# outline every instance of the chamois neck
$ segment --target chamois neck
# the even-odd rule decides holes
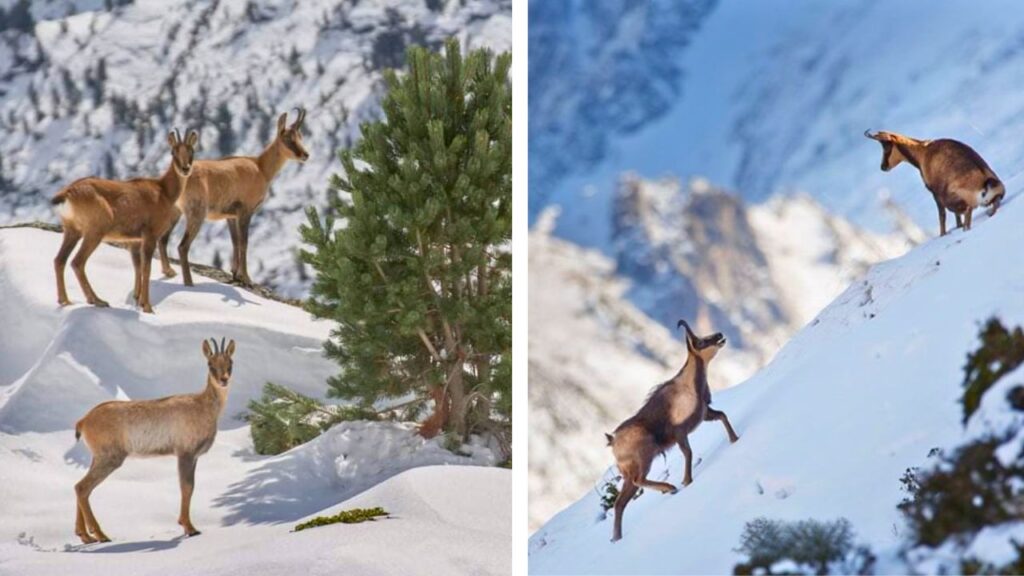
[[[923,149],[927,145],[927,141],[921,141],[908,139],[904,140],[895,140],[894,145],[910,164],[919,169],[920,169],[920,159],[923,153]]]
[[[686,362],[673,379],[675,382],[684,384],[694,381],[698,374],[698,369],[703,362],[703,360],[698,356],[694,354],[688,354]]]
[[[168,167],[161,179],[161,190],[163,195],[171,202],[176,202],[184,189],[187,181],[187,176],[181,176],[174,168],[173,159],[171,163]]]
[[[226,404],[227,388],[218,384],[215,379],[208,375],[206,387],[201,395],[216,408],[216,412],[218,416],[221,414]]]
[[[284,165],[288,158],[285,153],[284,146],[279,137],[276,137],[263,151],[256,159],[259,169],[263,175],[268,181],[272,180]]]

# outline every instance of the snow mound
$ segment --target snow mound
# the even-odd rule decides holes
[[[414,423],[348,422],[308,443],[273,458],[255,454],[247,425],[236,417],[269,380],[324,399],[327,379],[338,367],[321,356],[321,346],[332,324],[314,320],[302,310],[199,277],[194,288],[182,287],[179,278],[154,280],[152,291],[156,315],[142,314],[130,304],[131,268],[128,252],[102,245],[89,261],[87,271],[95,290],[113,304],[108,310],[77,303],[64,309],[57,306],[52,263],[60,242],[59,234],[33,229],[0,229],[0,438],[0,575],[201,573],[253,575],[344,572],[358,574],[508,573],[511,569],[511,474],[505,470],[467,466],[494,464],[494,455],[482,446],[463,446],[461,455],[444,450],[441,438],[426,440],[416,435]],[[191,517],[203,535],[184,540],[176,523],[179,495],[175,458],[130,459],[94,492],[91,505],[113,543],[80,546],[73,532],[75,506],[73,486],[85,473],[90,455],[73,437],[72,425],[96,403],[113,399],[143,399],[202,390],[207,367],[199,349],[202,339],[215,336],[237,340],[232,388],[215,444],[199,461]],[[351,526],[333,526],[291,534],[290,529],[304,518],[354,506],[384,506],[394,519]],[[83,301],[77,283],[69,271],[68,286],[72,301]],[[409,474],[409,468],[437,465],[426,472]],[[344,503],[355,496],[361,504]]]
[[[879,572],[901,572],[894,549],[902,543],[904,525],[896,506],[904,496],[898,479],[908,467],[923,465],[932,447],[954,445],[973,433],[962,426],[960,405],[962,365],[982,322],[995,314],[1007,325],[1024,324],[1024,267],[1015,248],[1024,242],[1024,203],[1014,196],[994,218],[981,217],[972,230],[930,240],[901,257],[874,266],[861,280],[854,282],[778,353],[772,362],[746,382],[715,394],[715,406],[728,414],[742,439],[730,446],[720,426],[703,425],[691,438],[696,463],[694,483],[672,497],[648,492],[627,508],[624,520],[624,540],[610,544],[611,518],[604,518],[593,491],[552,519],[530,538],[530,573],[729,573],[741,557],[735,550],[744,523],[761,515],[786,520],[849,518],[861,539],[879,554]],[[665,460],[656,459],[650,476],[680,484],[682,464],[678,450],[669,450]]]

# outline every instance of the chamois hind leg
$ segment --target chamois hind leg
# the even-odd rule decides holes
[[[54,266],[57,284],[58,300],[59,305],[63,306],[71,303],[67,295],[64,274],[66,263],[77,242],[81,239],[81,233],[65,224],[62,244],[54,261]]]
[[[964,223],[963,227],[965,231],[970,230],[972,225],[972,220],[973,208],[968,205],[964,218]]]
[[[93,543],[97,541],[96,539],[89,535],[85,522],[84,515],[81,506],[76,497],[76,510],[75,533],[81,540],[85,544]]]
[[[91,286],[85,273],[85,266],[88,259],[102,241],[102,235],[96,234],[85,235],[78,251],[72,261],[72,266],[81,287],[86,296],[88,303],[98,307],[109,307],[108,303],[98,297]]]
[[[192,536],[200,534],[200,531],[195,528],[191,522],[190,515],[190,502],[194,487],[195,470],[197,462],[197,456],[193,454],[178,454],[178,467],[181,496],[180,514],[178,521],[179,525],[184,529],[186,536]]]
[[[632,499],[638,490],[638,487],[628,477],[624,477],[623,484],[614,504],[614,511],[615,515],[614,522],[613,535],[611,541],[615,542],[621,539],[622,535],[622,521],[625,508]]]
[[[677,488],[671,484],[665,482],[655,481],[647,479],[647,474],[649,473],[651,465],[655,455],[655,450],[653,448],[649,450],[645,450],[642,458],[643,464],[640,468],[638,476],[633,479],[633,483],[640,487],[646,487],[654,489],[664,493],[673,493],[677,492]]]
[[[707,410],[705,417],[705,421],[722,421],[730,441],[730,443],[735,443],[739,438],[735,432],[725,413],[721,411],[713,409],[709,407]]]
[[[134,274],[134,283],[132,295],[134,301],[138,305],[141,295],[141,273],[142,265],[141,246],[137,243],[132,243],[129,248],[131,254]]]
[[[247,252],[252,214],[248,212],[243,212],[238,219],[239,234],[240,244],[238,254],[239,263],[238,268],[238,281],[245,286],[251,286],[253,283],[248,273],[247,264]]]
[[[954,212],[955,219],[957,227],[958,228],[962,228],[963,226],[963,221],[962,216],[959,212]]]
[[[175,276],[176,272],[171,265],[169,259],[167,252],[167,247],[171,236],[181,217],[181,212],[177,211],[167,232],[161,237],[158,245],[163,277],[170,278]]]
[[[125,455],[94,455],[89,471],[75,486],[77,502],[88,533],[84,536],[80,533],[78,534],[84,543],[89,543],[88,537],[101,542],[109,542],[110,540],[101,529],[94,515],[89,502],[89,497],[95,488],[123,463]]]
[[[193,282],[191,272],[188,256],[191,244],[197,236],[203,222],[204,214],[194,214],[190,212],[186,214],[186,228],[178,248],[180,262],[180,266],[182,270],[184,286],[193,286]]]

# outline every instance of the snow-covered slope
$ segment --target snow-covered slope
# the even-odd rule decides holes
[[[293,296],[304,294],[309,281],[297,262],[298,231],[306,206],[325,207],[328,176],[340,169],[335,152],[357,140],[360,123],[377,117],[384,68],[403,66],[405,48],[412,43],[438,48],[449,35],[461,38],[464,48],[488,47],[497,51],[511,50],[511,2],[507,0],[302,0],[188,2],[184,0],[147,0],[107,2],[100,0],[43,0],[30,3],[34,21],[26,32],[13,27],[13,19],[0,13],[0,127],[0,224],[35,219],[54,221],[47,201],[62,185],[87,174],[119,178],[160,173],[168,166],[165,134],[173,126],[200,130],[199,158],[259,153],[272,137],[277,116],[297,106],[307,107],[306,143],[312,157],[305,165],[287,164],[272,184],[272,193],[254,219],[249,263],[255,280]],[[196,262],[228,261],[230,241],[223,223],[208,223],[192,248]],[[16,0],[0,0],[0,9],[14,4]]]
[[[780,351],[768,366],[744,383],[715,394],[715,406],[727,412],[742,439],[731,446],[719,426],[703,425],[691,439],[698,464],[693,484],[670,497],[648,491],[626,509],[623,541],[610,544],[611,518],[603,520],[597,494],[590,492],[538,530],[529,540],[531,573],[729,573],[740,557],[735,551],[744,523],[758,516],[786,519],[847,517],[861,538],[879,554],[879,572],[906,572],[893,555],[905,529],[895,505],[903,498],[899,478],[908,467],[923,465],[931,448],[953,445],[964,437],[959,403],[961,372],[966,353],[974,344],[980,322],[995,314],[1009,326],[1024,323],[1024,264],[1014,247],[1024,243],[1024,205],[1017,196],[995,217],[982,219],[973,230],[930,240],[900,258],[880,263],[842,293]],[[651,476],[667,473],[672,484],[681,482],[681,455],[670,449],[664,462],[656,458]],[[715,362],[723,361],[730,352],[727,347]]]
[[[189,290],[178,279],[153,281],[154,315],[142,314],[127,303],[132,280],[128,253],[103,244],[90,260],[87,270],[95,290],[112,304],[107,310],[79,303],[64,309],[57,307],[51,260],[60,243],[60,235],[35,229],[0,229],[0,444],[0,574],[113,573],[159,574],[169,570],[223,574],[334,573],[343,566],[351,573],[509,572],[511,478],[507,470],[465,469],[467,465],[493,465],[494,457],[488,450],[467,445],[468,457],[445,451],[439,439],[422,440],[411,423],[342,423],[309,443],[273,458],[254,454],[247,425],[237,416],[269,380],[321,398],[337,366],[321,356],[321,346],[332,324],[313,320],[302,310],[202,278]],[[75,483],[85,472],[90,456],[74,439],[73,423],[98,402],[114,399],[141,399],[202,390],[207,369],[199,347],[204,338],[223,336],[237,340],[232,387],[214,448],[199,460],[192,513],[201,536],[184,541],[175,522],[179,496],[174,458],[131,459],[98,488],[92,498],[94,510],[113,543],[79,546],[73,531]],[[307,516],[355,506],[384,506],[394,517],[378,523],[322,528],[291,535],[290,528]],[[74,302],[83,301],[76,280],[69,274],[69,294]],[[410,468],[443,464],[452,466],[401,474]],[[474,507],[484,519],[466,519]],[[409,556],[393,553],[401,547]]]

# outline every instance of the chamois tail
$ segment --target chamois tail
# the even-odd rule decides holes
[[[607,441],[607,446],[611,446],[613,444],[614,440],[614,436],[612,434],[604,433],[605,437]]]
[[[76,423],[75,430],[75,436],[76,442],[80,439],[81,435],[81,421],[80,421]]]

